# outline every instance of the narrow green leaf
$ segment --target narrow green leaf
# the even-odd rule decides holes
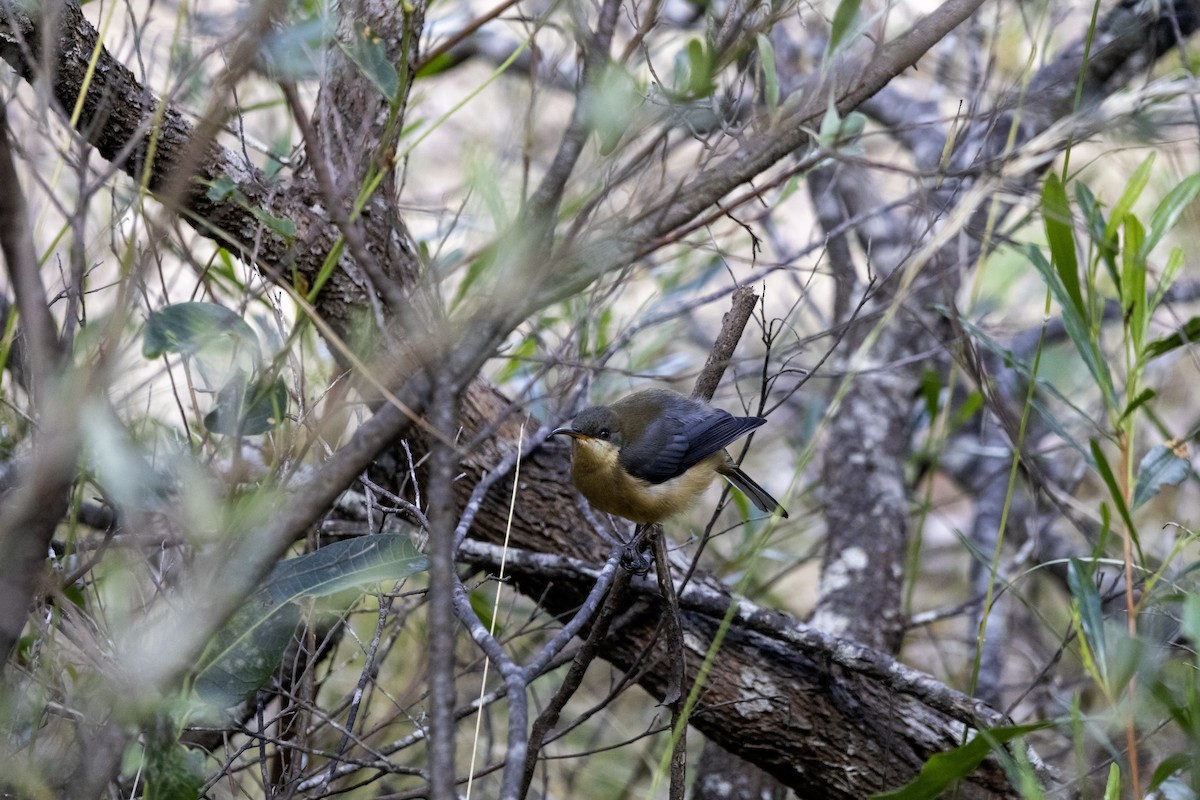
[[[1068,564],[1068,585],[1085,643],[1093,658],[1098,672],[1099,679],[1108,685],[1107,645],[1101,601],[1093,579],[1093,571],[1091,566],[1077,558],[1071,558]]]
[[[836,54],[845,43],[847,35],[851,33],[855,22],[859,14],[861,4],[861,0],[840,0],[834,13],[830,28],[830,33],[826,51],[827,58]]]
[[[1084,216],[1087,231],[1105,266],[1111,280],[1119,293],[1121,280],[1116,267],[1117,244],[1115,232],[1109,232],[1101,206],[1085,183],[1081,181],[1074,181],[1076,202]]]
[[[1152,151],[1141,163],[1128,180],[1121,196],[1113,207],[1106,229],[1107,236],[1114,236],[1124,223],[1125,219],[1147,184],[1156,158],[1156,153]]]
[[[1144,228],[1135,216],[1130,215],[1125,220],[1123,228],[1125,238],[1122,249],[1122,282],[1120,290],[1123,316],[1126,321],[1134,347],[1134,352],[1140,352],[1147,326],[1146,269],[1145,261],[1139,255],[1145,235]]]
[[[1182,346],[1200,341],[1200,317],[1192,317],[1173,334],[1147,343],[1143,351],[1147,359],[1156,358]]]
[[[1112,501],[1123,521],[1127,531],[1138,551],[1138,560],[1143,562],[1144,558],[1140,550],[1140,543],[1136,535],[1136,529],[1133,523],[1130,512],[1109,464],[1099,444],[1095,439],[1090,442],[1092,456],[1098,472],[1107,487]]]
[[[1137,409],[1156,396],[1156,392],[1152,389],[1147,388],[1141,392],[1127,405],[1118,422],[1122,421],[1125,419]]]
[[[1115,388],[1107,360],[1090,334],[1090,328],[1070,297],[1063,283],[1061,276],[1045,258],[1040,249],[1032,244],[1026,249],[1030,259],[1050,288],[1052,295],[1062,308],[1062,319],[1065,330],[1110,405],[1116,406],[1116,397]]]
[[[769,110],[774,110],[778,107],[780,96],[780,89],[773,45],[765,34],[760,33],[755,36],[764,83],[763,90],[766,103]]]
[[[1184,257],[1182,247],[1173,247],[1164,266],[1162,274],[1158,281],[1152,297],[1149,303],[1148,314],[1152,314],[1158,307],[1166,293],[1177,277],[1182,266]]]
[[[1177,454],[1175,450],[1165,445],[1156,445],[1141,460],[1137,472],[1132,507],[1136,509],[1159,493],[1164,486],[1177,486],[1187,478],[1191,470],[1190,461]]]
[[[1073,218],[1064,186],[1053,171],[1045,180],[1042,199],[1043,220],[1053,262],[1067,296],[1082,319],[1086,320],[1086,310],[1080,286],[1078,261],[1075,248]]]
[[[946,752],[934,754],[926,761],[917,777],[901,788],[873,795],[871,800],[933,800],[939,797],[956,782],[970,775],[990,753],[1020,736],[1049,727],[1050,722],[1040,722],[978,731],[976,736],[965,744]]]
[[[251,212],[264,226],[278,234],[286,240],[291,241],[295,239],[296,235],[296,226],[294,221],[288,218],[275,216],[259,208],[250,208]]]
[[[1150,231],[1142,246],[1143,257],[1152,251],[1165,234],[1173,227],[1182,213],[1195,199],[1200,192],[1200,173],[1196,173],[1183,180],[1166,195],[1156,208],[1151,217]]]
[[[1111,764],[1104,794],[1104,800],[1120,800],[1120,770],[1118,764],[1114,762]]]
[[[1189,592],[1184,596],[1181,620],[1181,633],[1193,642],[1200,642],[1200,596],[1193,592]],[[1193,564],[1192,567],[1200,567],[1200,564]]]

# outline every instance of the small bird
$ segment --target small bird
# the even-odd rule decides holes
[[[738,417],[670,390],[651,389],[637,392],[606,406],[594,406],[581,411],[569,426],[559,427],[550,434],[572,437],[572,477],[576,486],[594,507],[644,525],[661,521],[683,511],[697,501],[718,473],[744,493],[759,510],[789,516],[774,498],[739,468],[723,448],[767,422],[760,417]]]

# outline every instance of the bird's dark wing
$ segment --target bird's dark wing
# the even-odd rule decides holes
[[[637,441],[623,447],[620,456],[621,464],[631,475],[654,483],[661,483],[678,476],[713,453],[765,423],[765,419],[753,417],[734,417],[725,411],[694,403],[662,413],[644,431]]]

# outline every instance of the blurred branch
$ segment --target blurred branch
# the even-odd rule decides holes
[[[48,306],[48,295],[41,277],[24,196],[13,158],[6,105],[0,102],[0,186],[6,187],[0,193],[0,248],[15,295],[26,360],[20,373],[28,376],[27,389],[40,412],[35,419],[34,448],[19,462],[13,488],[4,494],[0,515],[0,609],[0,668],[7,663],[23,630],[56,526],[65,512],[79,447],[79,433],[62,373],[66,357]]]

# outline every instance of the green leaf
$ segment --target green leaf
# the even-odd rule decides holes
[[[396,534],[376,534],[330,544],[312,553],[280,562],[272,571],[260,589],[252,595],[214,639],[201,662],[194,685],[199,699],[218,708],[228,708],[258,689],[278,667],[280,658],[293,636],[301,618],[301,609],[297,602],[303,598],[323,597],[381,582],[399,581],[427,568],[427,560],[415,550],[407,536]]]
[[[1098,672],[1098,677],[1104,684],[1108,685],[1107,647],[1101,601],[1094,582],[1092,567],[1079,559],[1071,558],[1068,564],[1068,585],[1087,649],[1091,653]]]
[[[1184,256],[1182,248],[1173,246],[1149,304],[1148,313],[1152,313],[1160,304],[1167,291],[1174,282],[1183,264]]]
[[[203,767],[203,755],[186,747],[178,741],[152,735],[147,741],[145,760],[145,787],[142,795],[145,800],[194,800],[199,797],[206,777]]]
[[[264,226],[278,234],[286,240],[291,241],[295,239],[296,235],[296,226],[294,221],[288,218],[275,216],[257,207],[251,207],[251,212]]]
[[[931,369],[925,369],[920,376],[919,390],[924,402],[926,414],[931,421],[936,419],[941,406],[941,396],[943,385],[941,375],[938,371]]]
[[[1073,218],[1065,189],[1056,174],[1050,173],[1045,181],[1042,199],[1043,220],[1053,262],[1067,296],[1081,318],[1086,320],[1086,310],[1080,286],[1078,262],[1075,248]]]
[[[1130,177],[1122,194],[1112,209],[1110,218],[1105,229],[1106,237],[1113,237],[1121,227],[1134,204],[1140,196],[1148,182],[1153,164],[1156,158],[1156,153],[1151,152],[1142,162]]]
[[[688,94],[694,98],[708,97],[715,89],[713,56],[699,39],[693,38],[687,44],[687,54],[689,70],[689,80],[687,86]]]
[[[1075,187],[1076,203],[1080,208],[1085,220],[1087,232],[1098,252],[1115,287],[1120,290],[1120,277],[1117,271],[1115,259],[1117,252],[1116,234],[1107,232],[1107,226],[1101,206],[1085,183],[1076,180]]]
[[[206,193],[207,199],[215,203],[223,201],[232,197],[238,200],[245,201],[245,197],[240,191],[236,182],[229,175],[223,174],[212,181],[208,183],[208,189]]]
[[[372,32],[369,27],[355,29],[353,41],[346,43],[339,42],[341,49],[381,93],[388,102],[394,105],[398,100],[400,85],[399,74],[394,64],[389,60],[387,51],[381,39]]]
[[[1200,596],[1193,592],[1189,592],[1184,596],[1181,618],[1181,632],[1193,642],[1200,642]],[[1192,568],[1200,567],[1200,564],[1193,564]]]
[[[327,15],[313,15],[290,24],[277,27],[266,37],[260,52],[260,57],[267,73],[278,80],[299,81],[319,77],[323,56],[331,31]]]
[[[256,334],[239,315],[220,305],[204,302],[185,302],[167,306],[151,314],[144,333],[143,342],[143,355],[148,359],[155,359],[167,353],[194,355],[203,349],[228,339],[259,354],[259,341]]]
[[[764,82],[763,88],[764,98],[770,111],[778,108],[780,97],[780,88],[773,46],[766,34],[758,33],[755,38]]]
[[[969,776],[989,754],[1017,737],[1048,727],[1052,723],[1041,722],[978,731],[977,735],[970,741],[949,751],[935,754],[926,761],[917,777],[901,788],[873,795],[871,800],[933,800],[939,797],[956,782]]]
[[[1138,256],[1145,234],[1144,229],[1136,217],[1131,215],[1125,219],[1124,228],[1125,239],[1122,250],[1122,281],[1120,289],[1123,314],[1128,326],[1135,352],[1140,352],[1147,324],[1146,269],[1145,261]]]
[[[1187,478],[1191,470],[1190,461],[1177,454],[1175,450],[1165,445],[1157,445],[1144,456],[1138,467],[1132,504],[1135,510],[1159,493],[1164,486],[1177,486]]]
[[[1143,351],[1147,359],[1156,358],[1182,346],[1200,341],[1200,317],[1192,317],[1173,334],[1147,343]]]
[[[1062,277],[1045,258],[1040,249],[1030,244],[1027,249],[1028,256],[1041,275],[1062,309],[1062,319],[1065,330],[1111,407],[1116,405],[1115,390],[1107,360],[1090,334],[1090,328],[1070,297],[1063,283]]]
[[[1151,217],[1150,231],[1141,248],[1141,254],[1143,258],[1151,252],[1161,239],[1175,224],[1182,213],[1195,199],[1200,192],[1200,173],[1196,173],[1183,180],[1166,195],[1156,208]]]
[[[605,156],[614,150],[634,120],[643,100],[642,94],[634,77],[620,65],[610,62],[595,81],[585,89],[582,101],[584,118],[597,136],[600,153]]]
[[[1144,557],[1141,552],[1140,545],[1130,513],[1111,468],[1104,454],[1097,441],[1093,440],[1090,443],[1091,453],[1097,470],[1108,489],[1112,501],[1125,524],[1128,533],[1138,551],[1139,561],[1144,561]]]
[[[1104,800],[1120,800],[1120,769],[1117,763],[1113,762],[1110,766],[1109,774],[1104,793]]]
[[[830,28],[830,34],[826,50],[826,59],[835,55],[846,42],[847,36],[852,30],[860,10],[861,0],[840,0],[834,13]]]
[[[258,435],[273,429],[283,418],[289,406],[289,397],[287,388],[282,379],[277,378],[264,384],[263,379],[252,381],[233,379],[218,393],[216,405],[204,418],[206,428],[212,432],[225,435]]]
[[[220,305],[204,302],[186,302],[167,306],[151,314],[143,336],[143,355],[150,360],[168,353],[177,353],[194,360],[207,389],[214,390],[224,387],[239,373],[252,374],[258,371],[262,356],[259,340],[252,328],[236,313]]]
[[[1142,391],[1127,405],[1118,422],[1123,421],[1138,408],[1145,404],[1156,396],[1156,392],[1152,389],[1147,388]]]

